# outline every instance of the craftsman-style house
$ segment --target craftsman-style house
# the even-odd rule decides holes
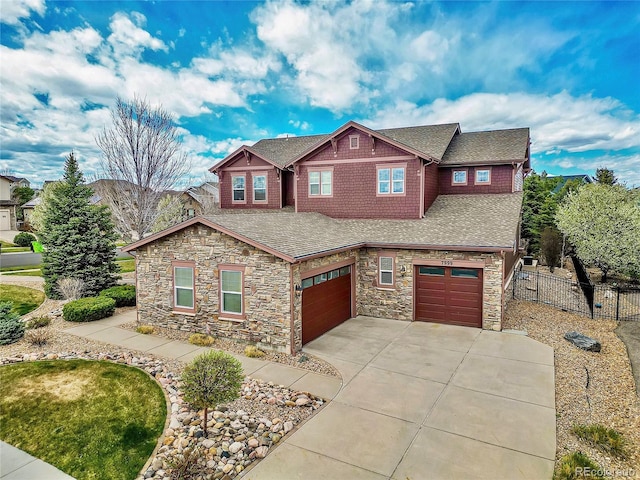
[[[530,168],[529,133],[528,128],[462,133],[459,124],[452,124],[373,130],[351,121],[328,135],[265,139],[252,146],[242,146],[210,169],[219,177],[220,215],[196,217],[124,248],[137,254],[138,315],[142,322],[233,338],[290,353],[352,316],[363,315],[411,321],[427,321],[501,330],[506,291],[518,256],[519,230],[523,180]]]

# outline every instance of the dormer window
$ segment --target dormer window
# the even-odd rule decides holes
[[[359,135],[350,135],[349,138],[349,145],[350,149],[359,149]]]

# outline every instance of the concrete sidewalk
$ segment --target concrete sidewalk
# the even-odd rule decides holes
[[[193,360],[196,356],[211,349],[197,346],[189,343],[158,336],[141,334],[131,330],[120,328],[120,325],[137,320],[136,311],[130,311],[123,314],[65,329],[64,332],[78,336],[115,345],[147,354],[187,362]],[[324,375],[274,362],[251,358],[238,354],[230,353],[241,362],[245,374],[257,379],[268,381],[296,390],[305,391],[326,399],[332,399],[340,390],[342,383],[341,378]]]
[[[71,477],[49,464],[30,455],[23,451],[4,442],[0,441],[0,479],[5,480],[75,480]]]

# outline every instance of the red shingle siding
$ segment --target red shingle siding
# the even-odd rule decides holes
[[[499,193],[508,193],[512,192],[513,178],[513,167],[510,165],[491,166],[491,183],[488,185],[475,185],[475,169],[486,169],[487,167],[439,167],[439,193],[444,195],[449,194],[476,194]],[[452,170],[462,170],[467,169],[467,185],[452,185]]]
[[[295,179],[294,175],[290,172],[283,171],[282,173],[284,180],[283,184],[284,192],[284,206],[291,206],[295,205],[294,186]]]
[[[252,156],[250,164],[248,166],[245,157],[240,157],[234,162],[227,165],[221,170],[220,187],[220,208],[280,208],[281,204],[281,194],[280,183],[276,175],[276,171],[274,166],[256,157]],[[267,174],[267,203],[253,203],[253,184],[252,175],[264,175]],[[245,175],[246,179],[245,186],[245,195],[246,203],[232,203],[232,177],[237,175]],[[228,170],[231,168],[237,168],[246,166],[247,170]]]
[[[438,168],[436,164],[433,164],[425,166],[425,179],[424,202],[424,207],[425,213],[435,200],[438,195],[439,188],[438,187]]]

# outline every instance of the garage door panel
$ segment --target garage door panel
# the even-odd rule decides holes
[[[482,323],[482,301],[483,297],[482,284],[482,270],[474,269],[418,267],[416,275],[415,319],[421,321],[432,321],[459,325],[481,327]],[[436,271],[444,273],[440,275],[420,274]]]
[[[302,340],[304,344],[314,339],[348,319],[351,315],[351,272],[322,282],[304,289],[302,293]]]

